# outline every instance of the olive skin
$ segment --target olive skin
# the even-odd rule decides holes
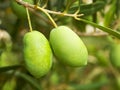
[[[10,51],[5,51],[3,52],[2,53],[0,59],[0,66],[3,67],[8,66],[19,65],[20,64],[20,60],[18,59],[18,55],[17,54]]]
[[[60,26],[58,27],[53,29],[50,33],[50,43],[55,55],[58,59],[58,60],[64,64],[69,66],[76,67],[83,66],[87,64],[88,54],[86,46],[84,44],[77,34],[74,32],[69,28],[65,26]]]
[[[44,35],[38,31],[34,31],[26,33],[23,39],[24,49],[24,53],[25,65],[27,69],[34,77],[39,78],[42,76],[43,76],[48,73],[48,72],[51,68],[52,64],[52,52],[48,41]]]
[[[15,0],[11,0],[11,3],[10,4],[13,11],[17,16],[18,18],[22,19],[26,19],[27,17],[27,15],[26,10],[24,6],[18,4]],[[34,4],[33,0],[22,0],[31,4]]]
[[[120,68],[120,44],[114,44],[111,46],[110,55],[110,60],[113,66],[117,68]]]

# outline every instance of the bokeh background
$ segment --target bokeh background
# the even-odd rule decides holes
[[[88,63],[86,66],[82,67],[73,68],[73,67],[66,66],[61,63],[54,57],[53,60],[53,64],[51,69],[49,73],[39,79],[37,79],[30,74],[26,69],[24,65],[23,48],[23,41],[24,34],[29,31],[29,27],[27,18],[23,14],[21,8],[17,11],[14,10],[15,7],[12,6],[11,2],[17,2],[14,0],[0,0],[0,90],[120,90],[120,43],[119,39],[112,35],[103,31],[84,22],[76,20],[72,17],[62,15],[58,15],[53,13],[50,14],[58,26],[65,25],[71,28],[74,32],[80,36],[86,46],[88,50],[89,55],[88,59]],[[39,6],[52,11],[67,13],[74,14],[79,9],[79,14],[85,14],[79,18],[81,18],[105,27],[110,28],[115,31],[120,32],[120,0],[37,0],[33,0],[34,4],[38,4]],[[32,28],[41,32],[45,35],[49,41],[49,36],[50,32],[54,27],[52,23],[44,13],[39,10],[33,9],[29,9],[31,18]],[[31,0],[22,0],[25,1],[31,2]],[[21,15],[18,13],[22,13]]]

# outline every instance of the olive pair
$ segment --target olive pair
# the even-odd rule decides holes
[[[58,27],[53,29],[50,33],[50,45],[49,42],[43,34],[37,31],[34,31],[26,33],[23,40],[24,48],[24,53],[25,63],[26,67],[30,73],[34,76],[38,78],[46,74],[50,69],[52,65],[52,51],[53,49],[53,51],[58,60],[64,64],[69,66],[76,67],[83,66],[87,64],[88,53],[86,48],[84,44],[77,34],[67,27],[65,26],[60,26]],[[52,48],[52,50],[50,49]]]

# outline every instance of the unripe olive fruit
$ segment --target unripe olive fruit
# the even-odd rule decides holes
[[[2,88],[2,90],[15,90],[15,89],[17,85],[16,86],[17,82],[15,77],[11,78],[10,80],[8,79],[4,84]]]
[[[11,7],[13,11],[18,17],[19,18],[23,19],[27,18],[27,15],[26,10],[24,6],[18,4],[15,0],[11,0]],[[33,1],[33,0],[22,0],[31,4],[35,3]]]
[[[65,26],[60,26],[58,27],[53,29],[50,34],[50,42],[53,49],[55,55],[63,64],[75,67],[82,66],[87,64],[88,53],[86,47],[82,41],[76,33],[74,32],[69,28]]]
[[[113,44],[110,51],[110,60],[113,66],[118,67],[116,68],[120,68],[120,44]]]
[[[18,60],[18,55],[17,54],[10,51],[5,51],[3,52],[2,53],[0,59],[0,66],[2,67],[15,65],[19,65],[20,63],[19,58]]]
[[[24,49],[24,55],[25,63],[26,67],[31,74],[37,78],[38,78],[46,74],[50,69],[52,65],[52,52],[48,41],[44,35],[38,31],[34,31],[26,33],[23,39]]]

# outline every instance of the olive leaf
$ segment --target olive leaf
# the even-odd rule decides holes
[[[104,26],[109,27],[109,26],[113,20],[115,14],[116,6],[116,0],[114,0],[111,5],[111,6],[108,11],[105,15],[104,24]]]
[[[95,27],[100,29],[101,30],[110,34],[120,39],[120,32],[113,30],[107,27],[102,26],[95,23],[81,18],[82,19],[78,19],[81,21],[91,25]]]
[[[17,69],[18,68],[22,66],[19,65],[16,65],[12,66],[0,67],[0,73],[5,72],[11,70]]]
[[[91,15],[104,8],[104,7],[106,3],[103,1],[96,1],[96,2],[89,4],[82,4],[80,3],[80,12],[78,12],[85,15],[83,16],[86,16]],[[79,7],[79,5],[75,4],[77,5],[74,5],[74,6],[70,8],[70,12],[75,12]]]
[[[116,7],[116,13],[118,18],[120,18],[120,0],[117,0]]]
[[[80,7],[80,13],[81,13],[85,15],[89,15],[93,14],[98,11],[104,8],[105,4],[103,1],[96,1],[95,3],[89,4],[88,5],[82,4]]]
[[[24,79],[25,80],[31,85],[36,89],[34,90],[42,90],[40,86],[37,81],[38,80],[36,80],[32,77],[24,73],[20,72],[17,71],[15,74],[16,76]]]

